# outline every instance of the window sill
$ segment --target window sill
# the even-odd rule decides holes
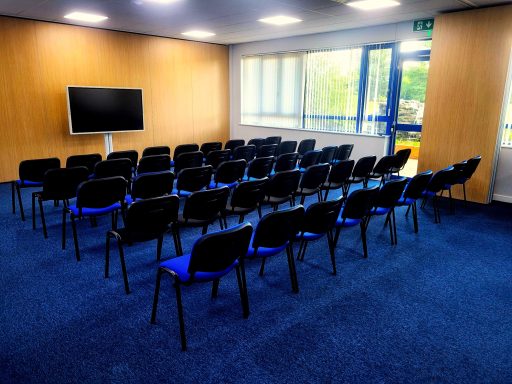
[[[241,127],[247,126],[248,127],[263,128],[288,130],[304,132],[308,132],[329,134],[338,135],[357,136],[361,136],[377,138],[389,138],[391,135],[377,135],[362,133],[340,132],[335,132],[327,130],[318,130],[303,128],[288,128],[282,127],[268,126],[251,124],[237,123]]]

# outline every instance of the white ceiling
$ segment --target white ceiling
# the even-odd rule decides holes
[[[180,33],[194,29],[206,30],[216,33],[216,36],[201,40],[221,44],[232,44],[331,31],[386,24],[434,16],[444,12],[469,9],[504,2],[495,0],[400,0],[401,6],[375,11],[367,12],[354,9],[343,4],[348,0],[182,0],[167,4],[159,4],[141,0],[0,0],[0,14],[32,19],[80,25],[91,25],[64,19],[64,15],[76,10],[107,15],[109,19],[99,24],[90,26],[107,29],[178,38],[185,38]],[[303,20],[303,22],[286,26],[273,26],[260,23],[258,19],[279,14],[292,16]]]

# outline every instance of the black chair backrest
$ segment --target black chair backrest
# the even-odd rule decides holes
[[[208,143],[203,143],[200,148],[200,151],[203,152],[204,156],[206,156],[211,152],[217,150],[221,150],[222,148],[222,143],[220,142],[206,142]]]
[[[160,172],[148,173],[138,175],[133,182],[131,193],[132,199],[147,199],[167,195],[172,193],[173,184],[175,177],[171,171],[164,171]]]
[[[265,144],[265,139],[263,138],[252,138],[254,139],[250,139],[247,144],[249,145],[253,145],[255,146],[257,150],[263,145]]]
[[[283,142],[279,143],[277,148],[276,155],[277,156],[288,153],[295,153],[296,151],[297,145],[297,141],[281,141]]]
[[[164,155],[169,155],[169,157],[171,152],[169,146],[152,146],[144,149],[142,154],[142,158],[149,156]]]
[[[335,160],[347,160],[349,159],[353,149],[354,145],[355,144],[343,144],[339,146],[337,151],[335,155]]]
[[[344,220],[346,218],[355,219],[361,219],[365,217],[368,213],[371,207],[373,207],[376,199],[379,193],[379,189],[376,185],[375,187],[356,190],[351,193],[350,194],[345,203],[341,216]]]
[[[251,161],[255,156],[256,154],[256,147],[253,145],[243,145],[245,146],[240,146],[234,149],[233,154],[233,159],[236,160],[243,159],[247,162]]]
[[[195,167],[199,167],[203,165],[203,160],[204,156],[202,152],[198,151],[192,152],[187,152],[179,154],[174,160],[174,171],[177,175],[182,169]]]
[[[183,169],[178,175],[177,178],[176,189],[179,191],[185,190],[186,191],[192,192],[201,190],[208,186],[210,183],[213,170],[212,166],[208,165],[208,166],[195,167]]]
[[[328,146],[323,148],[322,147],[322,152],[320,160],[320,163],[331,163],[334,159],[335,154],[338,149],[338,147],[334,146]]]
[[[51,169],[60,168],[60,160],[57,158],[45,158],[39,159],[24,160],[20,162],[19,167],[19,175],[21,182],[26,181],[43,182],[46,171]]]
[[[255,178],[260,179],[269,176],[270,172],[271,172],[274,159],[272,155],[267,157],[262,157],[253,159],[248,165],[247,174],[247,178]]]
[[[206,159],[205,164],[207,165],[211,165],[216,170],[221,163],[230,159],[230,151],[228,150],[213,150],[215,151],[211,151],[207,156],[206,154]]]
[[[277,148],[277,144],[264,144],[258,149],[257,153],[257,157],[262,157],[275,156],[275,155]]]
[[[269,213],[262,218],[257,225],[253,239],[252,246],[256,249],[260,247],[275,248],[285,245],[289,241],[293,240],[300,227],[301,227],[305,211],[303,205],[298,205],[291,208],[281,210]]]
[[[237,185],[233,191],[231,198],[231,204],[230,204],[233,208],[238,207],[247,208],[251,208],[255,207],[264,200],[265,196],[265,189],[267,182],[268,184],[269,179],[265,177],[265,178],[249,181],[244,181]]]
[[[466,166],[462,169],[462,173],[463,177],[468,179],[472,177],[472,176],[476,170],[481,160],[481,156],[476,156],[472,158],[471,158],[466,161]]]
[[[397,171],[403,169],[408,160],[411,153],[411,149],[410,148],[406,148],[400,150],[395,153],[395,162],[394,167]]]
[[[194,143],[192,144],[183,144],[176,146],[176,147],[173,154],[173,159],[175,162],[177,158],[182,154],[191,152],[195,152],[199,151],[199,145]]]
[[[359,159],[355,165],[353,169],[352,176],[355,177],[368,177],[372,170],[376,161],[376,156],[367,156]]]
[[[229,184],[241,180],[245,174],[245,170],[247,162],[243,158],[238,160],[232,160],[226,161],[220,164],[215,174],[214,179],[215,183],[222,183]]]
[[[83,166],[87,167],[91,175],[94,171],[94,168],[97,163],[102,160],[102,156],[98,153],[93,154],[73,155],[68,157],[66,161],[66,168],[76,167],[79,166]]]
[[[43,192],[42,194],[43,200],[59,200],[70,199],[76,197],[77,189],[80,184],[88,179],[89,174],[89,170],[83,166],[67,168],[56,168],[50,169],[45,173],[43,183]]]
[[[328,182],[337,184],[340,183],[345,183],[352,173],[354,166],[354,160],[342,160],[332,166],[328,178]]]
[[[228,187],[225,186],[220,188],[205,190],[194,192],[186,198],[183,211],[183,218],[186,220],[190,219],[205,220],[209,220],[214,221],[218,216],[219,212],[225,209],[230,191]]]
[[[187,272],[191,275],[192,282],[196,272],[211,272],[224,271],[234,263],[238,259],[244,257],[247,253],[252,235],[253,229],[250,223],[244,223],[234,227],[224,230],[204,235],[194,243]]]
[[[436,193],[444,189],[445,185],[449,183],[452,179],[454,173],[458,173],[452,165],[450,167],[437,171],[432,177],[429,183],[426,188],[428,191]]]
[[[225,144],[224,149],[232,151],[237,147],[245,145],[245,140],[241,139],[230,139],[232,140],[228,140]]]
[[[304,154],[299,163],[299,168],[303,168],[303,169],[307,168],[312,165],[318,164],[320,162],[320,158],[322,154],[322,150],[310,150]]]
[[[272,176],[267,184],[266,191],[266,195],[271,196],[280,197],[284,197],[289,196],[297,190],[301,176],[301,172],[297,169],[278,172]]]
[[[326,180],[330,169],[330,165],[326,163],[321,163],[323,164],[318,164],[308,167],[302,176],[299,185],[299,189],[316,189],[320,187]]]
[[[407,184],[408,180],[404,177],[403,178],[391,180],[385,183],[380,190],[375,202],[374,203],[375,207],[387,208],[391,208],[395,206],[402,195]]]
[[[131,163],[132,163],[132,167],[136,168],[138,161],[138,152],[134,150],[128,150],[124,151],[115,151],[108,154],[107,159],[108,160],[126,158],[130,159]]]
[[[326,233],[328,231],[333,228],[339,215],[344,200],[341,197],[335,200],[324,201],[311,204],[307,209],[305,213],[301,228],[299,229],[303,232],[308,232],[318,234]]]
[[[405,190],[403,194],[404,198],[408,198],[417,199],[421,197],[432,177],[433,173],[430,169],[428,171],[415,175],[409,182],[405,188]]]
[[[266,138],[265,139],[265,145],[272,144],[280,145],[282,138],[281,136],[271,136]]]
[[[84,207],[91,208],[100,208],[107,207],[115,203],[124,201],[127,185],[127,181],[122,177],[116,176],[108,178],[89,180],[80,184],[77,190],[76,206],[80,209]]]
[[[297,163],[298,157],[298,153],[294,152],[296,153],[288,153],[278,156],[274,168],[275,172],[279,172],[284,171],[295,169]]]
[[[166,154],[164,155],[154,155],[142,157],[139,162],[137,169],[138,174],[150,172],[154,172],[169,171],[170,169],[170,156]]]
[[[177,220],[179,205],[179,197],[175,195],[163,196],[150,198],[134,202],[128,207],[124,221],[126,230],[130,238],[141,239],[151,239],[163,235],[169,229],[169,225]]]
[[[127,158],[104,160],[97,163],[94,169],[94,176],[96,179],[116,176],[120,176],[124,177],[127,181],[131,181],[132,171],[132,162]]]
[[[383,156],[377,163],[374,167],[373,172],[375,174],[386,174],[390,173],[393,167],[395,166],[396,162],[396,155],[386,155],[388,156]]]
[[[316,141],[315,139],[305,139],[301,141],[300,140],[297,151],[301,157],[302,156],[304,155],[309,151],[311,151],[315,149]]]

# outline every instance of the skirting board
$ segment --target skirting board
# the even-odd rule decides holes
[[[493,196],[493,200],[499,201],[501,202],[512,203],[512,196],[510,196],[494,194]]]

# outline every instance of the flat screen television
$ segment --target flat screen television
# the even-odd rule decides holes
[[[143,94],[142,89],[125,88],[88,87],[72,86],[67,86],[67,97],[69,124],[70,134],[89,134],[123,132],[144,131],[143,106]]]

